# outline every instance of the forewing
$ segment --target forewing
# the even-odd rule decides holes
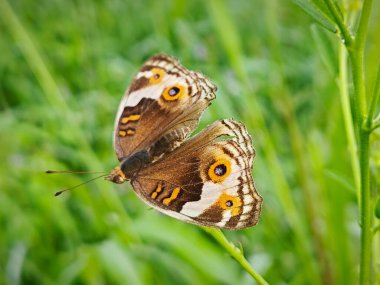
[[[164,153],[169,152],[182,143],[196,127],[203,111],[215,97],[216,87],[206,78],[202,74],[188,70],[179,64],[174,58],[164,55],[156,55],[149,59],[143,66],[135,78],[121,101],[115,121],[114,136],[114,147],[119,161],[140,150],[148,150],[153,157],[153,161]]]

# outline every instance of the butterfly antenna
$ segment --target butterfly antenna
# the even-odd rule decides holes
[[[55,193],[54,196],[58,196],[62,194],[62,193],[67,191],[72,190],[81,186],[90,182],[99,178],[107,176],[109,174],[103,174],[101,175],[96,177],[79,184],[75,186],[69,188],[63,189]],[[76,173],[75,171],[74,173]]]
[[[100,171],[70,171],[52,170],[48,170],[44,172],[47,174],[98,174],[103,173],[101,174],[105,174],[108,172]]]

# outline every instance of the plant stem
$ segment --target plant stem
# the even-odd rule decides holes
[[[215,239],[244,269],[245,270],[256,280],[258,284],[263,285],[269,285],[269,283],[259,274],[254,270],[245,258],[241,251],[234,245],[230,242],[228,241],[224,235],[221,230],[215,229],[214,228],[202,227],[202,229],[215,238]]]
[[[356,35],[355,42],[355,47],[359,50],[364,50],[367,35],[368,31],[368,26],[370,15],[372,4],[372,0],[364,0],[363,5],[358,28]]]
[[[380,95],[380,64],[379,64],[377,72],[377,74],[371,99],[369,108],[367,126],[370,128],[372,128],[372,130],[376,128],[376,124],[378,124],[380,123],[375,121],[373,122],[372,123],[373,118],[374,118],[377,105]]]
[[[371,220],[370,182],[369,163],[369,138],[370,132],[367,127],[373,122],[368,120],[368,114],[365,85],[364,51],[368,29],[369,20],[372,4],[372,0],[365,0],[363,4],[362,12],[360,17],[359,24],[355,40],[352,39],[342,17],[339,13],[337,8],[331,0],[325,0],[326,4],[329,8],[343,37],[351,60],[354,89],[354,112],[355,124],[359,137],[359,154],[360,176],[360,192],[361,196],[360,213],[361,224],[362,228],[361,233],[361,247],[360,270],[360,285],[370,284],[371,274],[371,249],[372,245]],[[375,104],[377,100],[376,96],[370,104]],[[370,110],[375,107],[371,105]]]
[[[354,50],[350,49],[349,53],[351,61],[353,82],[355,91],[354,93],[355,107],[356,105],[355,112],[356,116],[358,116],[358,122],[357,126],[359,130],[364,124],[367,117],[367,112],[365,92],[364,75],[364,55],[362,50]]]
[[[360,155],[361,175],[361,229],[362,227],[361,236],[361,247],[360,270],[360,284],[365,285],[370,284],[371,274],[371,255],[372,241],[371,218],[371,205],[370,184],[369,161],[369,132],[365,130],[361,130],[360,135],[360,147],[359,151]]]
[[[365,285],[370,284],[371,278],[371,251],[372,247],[371,216],[371,204],[369,160],[370,150],[369,140],[371,131],[380,125],[378,122],[372,122],[380,90],[379,73],[377,78],[371,100],[369,109],[367,109],[367,104],[365,80],[365,73],[364,52],[368,31],[368,26],[373,0],[364,0],[357,31],[355,39],[352,37],[339,10],[336,2],[332,0],[323,0],[328,8],[342,36],[351,61],[353,83],[354,87],[354,105],[351,111],[358,136],[359,148],[360,183],[355,182],[360,194],[360,200],[359,204],[361,224],[361,247],[360,270],[360,284]],[[344,117],[348,135],[352,130],[348,128],[350,119],[349,106],[344,98],[347,94],[342,94],[346,91],[341,87],[342,101]],[[345,84],[344,74],[341,73],[346,69],[341,58],[340,62],[341,74],[341,84]],[[353,135],[349,135],[349,143],[354,141]],[[357,160],[355,155],[351,154],[353,162]],[[357,166],[354,165],[354,174],[357,173]]]
[[[370,130],[371,132],[375,130],[375,129],[380,127],[380,121],[375,121],[372,126]]]
[[[329,0],[324,0],[324,1],[326,5],[329,9],[336,23],[343,38],[344,43],[348,48],[351,47],[353,40],[351,35],[345,24],[343,19],[337,8],[335,3],[333,1]]]
[[[356,120],[359,137],[359,150],[361,185],[361,213],[360,217],[361,223],[361,247],[360,270],[360,285],[370,284],[371,278],[371,253],[372,247],[371,214],[370,172],[369,169],[369,156],[370,152],[369,140],[370,132],[367,126],[373,122],[368,122],[368,113],[366,97],[364,59],[364,51],[368,29],[368,25],[372,3],[372,0],[365,0],[363,4],[362,12],[360,17],[359,26],[353,48],[349,49],[352,67],[352,74],[355,92],[354,96],[359,113],[356,114]]]
[[[362,12],[360,18],[359,25],[354,43],[353,49],[349,49],[350,56],[352,61],[352,68],[356,99],[357,100],[358,108],[360,111],[360,124],[366,123],[365,121],[367,118],[368,112],[366,100],[366,95],[364,79],[365,79],[364,64],[364,51],[368,29],[368,25],[372,4],[372,0],[364,0],[363,5]]]
[[[348,66],[347,68],[347,53],[343,44],[339,44],[339,82],[340,96],[342,108],[343,117],[345,126],[349,152],[350,154],[351,165],[353,173],[355,185],[356,192],[359,206],[361,205],[360,184],[360,170],[359,159],[357,151],[357,142],[355,136],[354,124],[352,118],[350,101],[347,80],[348,76],[347,75]]]

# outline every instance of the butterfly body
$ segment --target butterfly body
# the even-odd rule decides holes
[[[168,215],[187,222],[220,228],[233,229],[245,228],[256,224],[260,213],[262,198],[256,191],[252,180],[251,171],[254,155],[251,138],[243,125],[231,119],[216,121],[198,134],[189,138],[192,131],[196,128],[201,115],[215,97],[216,86],[201,74],[188,70],[179,64],[177,60],[165,55],[156,55],[145,63],[122,99],[116,118],[114,134],[114,147],[120,163],[105,179],[121,184],[129,179],[134,190],[141,199],[154,208]]]

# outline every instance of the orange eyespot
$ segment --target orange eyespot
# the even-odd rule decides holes
[[[231,210],[231,215],[234,216],[238,215],[239,214],[241,210],[242,202],[241,198],[237,196],[234,196],[223,193],[220,197],[217,203],[218,203],[219,207],[220,207],[225,210]]]
[[[217,160],[210,166],[208,171],[208,175],[213,182],[216,183],[223,181],[231,172],[231,164],[229,160],[222,158]]]
[[[151,71],[152,75],[149,79],[149,84],[156,84],[160,83],[163,79],[166,73],[163,69],[159,68],[153,68]]]
[[[185,87],[181,85],[177,84],[174,85],[169,87],[168,87],[163,91],[162,96],[165,101],[173,101],[177,100],[184,95],[185,91]]]

